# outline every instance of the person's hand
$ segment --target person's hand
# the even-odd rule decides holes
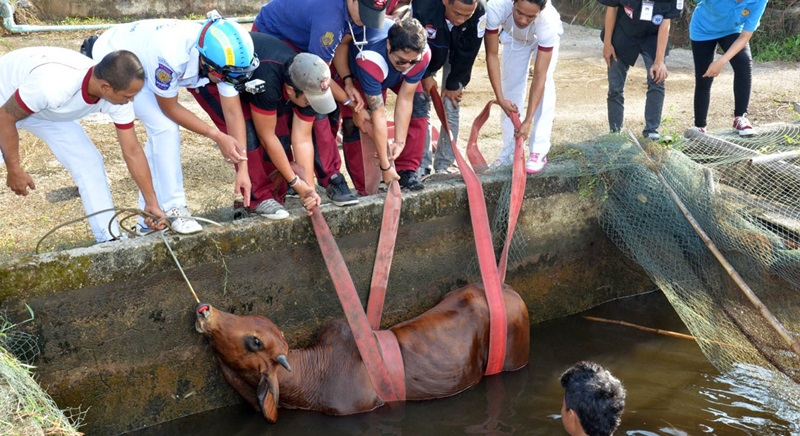
[[[245,148],[233,137],[226,134],[222,134],[217,141],[220,150],[227,163],[239,163],[247,160]]]
[[[28,188],[35,191],[35,184],[31,176],[20,167],[13,169],[9,166],[7,169],[7,185],[15,194],[24,196],[28,195]]]
[[[450,100],[453,106],[453,107],[457,107],[460,102],[462,98],[463,88],[456,90],[452,90],[442,89],[442,97]]]
[[[391,182],[395,180],[399,181],[400,177],[393,165],[388,170],[384,171],[382,169],[382,178],[387,187],[391,184]]]
[[[655,62],[651,67],[649,73],[651,78],[657,83],[663,83],[668,76],[668,70],[664,62]]]
[[[515,132],[515,138],[522,138],[525,140],[529,139],[532,124],[532,120],[527,119],[522,122],[520,126]]]
[[[315,187],[309,186],[303,179],[298,179],[298,182],[293,187],[300,197],[308,216],[311,216],[313,207],[321,205],[321,199],[314,188]]]
[[[243,195],[243,206],[247,209],[250,205],[251,193],[252,187],[252,183],[249,177],[248,173],[241,171],[237,171],[235,180],[234,195]]]
[[[711,63],[708,68],[706,72],[702,77],[707,78],[713,78],[718,77],[721,72],[722,68],[724,67],[724,63],[723,63],[718,60]]]
[[[498,102],[500,106],[507,116],[511,117],[512,112],[513,113],[517,113],[519,112],[517,106],[512,102],[508,100],[504,100],[499,102]]]
[[[166,226],[166,214],[162,211],[158,205],[146,204],[144,210],[144,212],[156,217],[154,220],[151,216],[146,216],[144,220],[145,225],[149,228],[155,230],[163,230]]]
[[[360,129],[361,133],[367,134],[366,127],[371,121],[371,117],[369,111],[364,110],[353,113],[353,120],[355,125]]]
[[[347,94],[349,99],[351,99],[355,106],[353,109],[353,113],[361,112],[364,107],[364,102],[362,98],[360,93],[354,85],[345,81],[344,89]]]
[[[431,91],[431,90],[434,86],[438,86],[437,82],[434,76],[428,76],[430,77],[423,78],[421,82],[422,82],[422,87],[425,93],[429,95]]]
[[[606,62],[608,68],[610,68],[612,63],[612,58],[614,61],[618,61],[616,53],[613,44],[604,44],[603,51],[603,57]]]
[[[398,158],[403,151],[406,145],[406,141],[393,141],[389,144],[388,153],[388,160],[393,161]]]

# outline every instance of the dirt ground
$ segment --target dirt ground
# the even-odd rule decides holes
[[[32,135],[22,132],[21,147],[24,167],[32,176],[38,188],[26,197],[17,196],[7,188],[0,189],[0,261],[33,253],[36,244],[49,231],[60,224],[82,217],[84,213],[75,187],[68,172],[56,161],[46,145]],[[556,73],[557,103],[552,153],[558,153],[573,144],[608,132],[606,105],[607,81],[598,30],[566,24]],[[193,213],[219,220],[231,219],[233,199],[233,171],[210,140],[183,130],[182,160],[188,204]],[[792,108],[793,103],[800,100],[800,77],[797,63],[757,63],[755,67],[749,117],[756,126],[767,123],[796,121],[797,115]],[[669,70],[661,133],[678,135],[693,124],[692,98],[694,85],[691,51],[675,48],[667,60]],[[84,120],[85,128],[103,154],[116,207],[137,207],[137,191],[121,156],[113,126],[106,121]],[[82,40],[92,32],[60,32],[0,36],[0,54],[25,46],[48,45],[78,49]],[[468,126],[493,95],[487,76],[482,51],[462,103],[462,125]],[[714,84],[708,126],[710,130],[730,128],[733,108],[732,71],[728,67]],[[625,127],[639,134],[643,127],[644,98],[646,90],[645,70],[638,64],[628,75]],[[59,229],[44,241],[41,251],[89,245],[93,243],[87,222],[83,221]],[[499,109],[494,109],[494,113],[483,129],[479,143],[488,161],[492,161],[500,150]],[[187,93],[182,93],[182,102],[206,117]],[[466,141],[468,128],[462,126],[461,146]],[[144,127],[136,125],[140,139],[144,142]],[[3,165],[0,175],[4,180],[6,172]],[[300,204],[288,203],[289,209]]]

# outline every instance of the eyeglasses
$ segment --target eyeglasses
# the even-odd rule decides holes
[[[399,56],[395,55],[395,63],[398,65],[414,65],[419,63],[423,60],[421,56],[419,58],[408,60],[410,59],[405,59]]]
[[[209,72],[213,72],[219,79],[235,87],[239,91],[243,88],[245,84],[252,76],[255,69],[259,66],[260,62],[257,56],[253,57],[251,64],[246,67],[226,66],[221,67],[209,59],[203,56],[203,60],[207,65]]]

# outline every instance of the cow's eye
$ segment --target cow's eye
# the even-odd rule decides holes
[[[247,351],[255,352],[259,351],[263,348],[263,344],[260,339],[254,336],[247,336],[245,339],[245,347],[249,350]]]

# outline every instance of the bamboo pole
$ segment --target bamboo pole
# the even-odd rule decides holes
[[[733,344],[697,337],[682,333],[667,330],[659,329],[643,326],[620,320],[613,320],[604,318],[589,316],[583,316],[583,318],[591,321],[607,323],[620,325],[658,334],[666,336],[695,341],[700,342],[707,342],[724,346],[742,348],[740,346]]]
[[[792,335],[782,324],[769,310],[746,283],[700,226],[658,169],[655,165],[652,165],[652,169],[661,183],[664,187],[673,201],[683,214],[692,227],[728,274],[758,311],[795,354],[800,358],[800,343],[792,337]],[[642,147],[631,130],[627,131],[634,142],[642,151],[645,157],[652,162],[652,159]]]

